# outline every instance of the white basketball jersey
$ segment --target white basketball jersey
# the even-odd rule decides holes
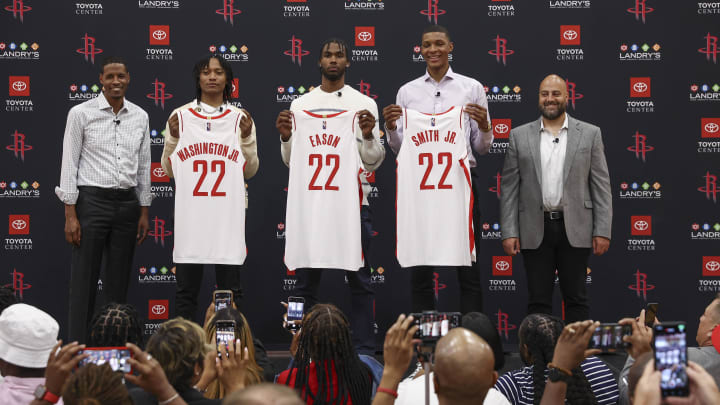
[[[218,116],[207,117],[190,108],[178,111],[180,137],[176,148],[169,158],[171,162],[176,184],[175,195],[174,243],[173,260],[178,263],[243,264],[246,257],[245,232],[245,187],[243,171],[245,163],[238,139],[239,123],[243,113],[229,108]]]
[[[403,117],[403,140],[397,158],[397,198],[396,202],[397,220],[397,259],[402,267],[427,265],[438,266],[470,266],[475,259],[475,248],[472,218],[473,199],[465,133],[462,123],[463,107],[454,106],[446,112],[432,115],[405,109]]]
[[[354,128],[356,124],[354,112],[346,111],[322,115],[303,110],[294,112],[291,156],[289,166],[289,178],[286,217],[286,232],[285,263],[290,270],[301,268],[333,268],[356,271],[363,266],[360,220],[360,209],[362,194],[359,176],[362,164],[357,147]]]

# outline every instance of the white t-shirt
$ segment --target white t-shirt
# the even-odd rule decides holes
[[[408,379],[401,382],[398,387],[398,397],[393,404],[398,405],[416,405],[425,403],[425,377],[424,375],[412,380]],[[490,388],[483,402],[484,405],[510,405],[510,403],[503,394],[494,388]],[[432,372],[427,376],[430,380],[429,388],[430,396],[429,405],[439,405],[438,398],[434,391],[433,374]]]

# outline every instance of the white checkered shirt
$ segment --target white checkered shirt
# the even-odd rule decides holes
[[[78,196],[78,186],[91,186],[116,189],[127,189],[134,186],[141,206],[150,206],[152,199],[150,174],[151,158],[149,131],[149,118],[145,111],[126,99],[117,116],[102,93],[102,95],[73,107],[69,112],[64,136],[60,186],[55,188],[56,194],[64,204],[76,204]]]

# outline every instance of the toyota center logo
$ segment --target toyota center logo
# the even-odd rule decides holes
[[[159,305],[154,305],[152,308],[152,313],[155,315],[161,315],[165,313],[166,311],[166,307],[163,305],[157,304]]]
[[[165,174],[164,170],[160,167],[161,168],[157,168],[153,169],[153,175],[157,177],[161,177],[165,176]]]
[[[505,277],[512,276],[512,256],[493,256],[492,263],[493,264],[492,271],[493,276],[501,276]]]
[[[560,25],[560,45],[581,45],[581,25]]]
[[[631,231],[631,235],[652,235],[652,225],[651,227],[652,221],[651,216],[632,216],[631,219],[632,226]]]
[[[635,92],[642,93],[646,92],[648,88],[647,84],[640,82],[633,84],[633,89]]]
[[[170,45],[170,40],[169,36],[170,32],[170,25],[149,25],[149,35],[150,33],[149,41],[150,45]]]
[[[574,40],[578,37],[578,33],[576,31],[572,30],[566,30],[563,34],[563,38],[570,41]]]
[[[709,133],[717,133],[720,127],[718,124],[714,123],[709,123],[705,125],[704,129]]]
[[[166,38],[167,36],[167,35],[164,31],[160,30],[155,30],[152,35],[155,40],[162,40]]]
[[[509,270],[510,266],[508,262],[506,261],[498,261],[495,265],[495,269],[502,272]]]
[[[703,268],[702,270],[703,276],[711,276],[716,277],[720,276],[720,256],[703,256]]]
[[[493,134],[494,138],[499,139],[508,139],[512,128],[511,119],[492,118]]]
[[[16,230],[23,230],[27,227],[27,223],[26,221],[21,219],[18,219],[11,222],[11,224],[12,228]]]
[[[499,134],[505,134],[509,132],[509,127],[505,124],[498,124],[494,126],[494,131]]]
[[[372,39],[372,37],[373,37],[371,33],[367,31],[363,31],[358,34],[358,39],[361,41],[366,42]]]
[[[29,227],[30,215],[9,215],[9,219],[8,223],[9,227],[8,232],[11,235],[16,235],[29,234]]]
[[[640,220],[635,222],[634,227],[635,229],[640,231],[644,231],[648,229],[649,225],[646,221],[645,221]]]
[[[355,46],[375,46],[375,26],[355,26]]]
[[[26,90],[27,86],[27,85],[25,82],[21,81],[16,81],[12,83],[12,87],[14,91],[21,92]]]
[[[159,319],[169,319],[169,300],[148,300],[148,320]]]
[[[701,120],[701,138],[720,138],[720,118],[706,118],[702,117]]]

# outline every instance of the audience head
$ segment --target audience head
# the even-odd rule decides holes
[[[179,317],[163,323],[148,341],[145,350],[159,362],[171,385],[179,392],[189,389],[194,385],[200,374],[202,372],[204,357],[212,348],[205,343],[203,330],[195,323]]]
[[[263,369],[256,363],[255,356],[255,351],[252,332],[246,318],[241,312],[234,308],[229,307],[216,312],[205,327],[205,338],[207,343],[214,346],[216,341],[216,326],[219,321],[235,321],[235,336],[234,340],[240,340],[242,347],[247,347],[250,361],[246,370],[245,381],[246,386],[259,383],[263,380]],[[220,398],[224,397],[224,389],[220,383],[216,380],[207,387],[206,397],[213,398]]]
[[[283,385],[268,383],[261,383],[233,393],[224,399],[222,405],[303,405],[306,403],[301,400],[296,392],[292,389]]]
[[[653,352],[646,352],[638,357],[635,362],[630,369],[627,378],[628,394],[631,405],[634,401],[635,388],[643,373],[648,362],[653,359]]]
[[[349,396],[354,404],[370,404],[371,388],[370,372],[359,358],[352,343],[348,318],[336,307],[329,304],[316,304],[303,320],[295,361],[297,372],[294,388],[303,390],[305,396],[311,395],[308,384],[309,378],[308,374],[311,361],[316,364],[317,377],[320,390],[316,395],[315,403],[320,398],[332,398],[336,391],[339,399],[337,402],[345,402]],[[330,369],[333,364],[337,375],[337,387],[333,386],[332,377],[329,380],[324,368]]]
[[[8,287],[0,287],[0,314],[3,310],[11,305],[18,303],[19,301],[16,296],[14,290]]]
[[[118,405],[132,405],[133,403],[127,389],[123,383],[121,373],[114,372],[108,364],[104,364],[100,366],[91,363],[81,367],[70,376],[63,390],[62,395],[63,403],[67,405],[105,405],[109,404]]]
[[[705,309],[704,313],[701,315],[696,338],[698,346],[703,347],[712,345],[711,337],[713,329],[720,323],[720,294],[718,294],[709,304]]]
[[[454,328],[438,341],[435,351],[434,380],[435,390],[441,402],[457,404],[466,403],[481,403],[488,391],[497,381],[498,375],[494,368],[495,361],[492,349],[483,338],[464,328]]]
[[[136,311],[133,306],[126,304],[111,303],[104,306],[93,319],[90,326],[90,335],[87,345],[90,347],[124,346],[128,342],[143,347],[143,331]]]
[[[519,352],[525,364],[533,366],[534,404],[539,404],[545,388],[545,372],[548,363],[552,362],[555,345],[565,325],[560,318],[550,315],[537,313],[528,315],[522,322],[519,328]],[[582,370],[578,367],[572,371],[573,375],[570,379],[567,390],[567,398],[569,403],[576,403],[595,404],[597,401]]]
[[[25,304],[20,303],[9,306],[0,315],[0,368],[3,376],[32,377],[43,377],[50,352],[57,342],[59,327],[58,323],[48,314],[38,308]]]
[[[479,336],[491,347],[494,357],[494,370],[498,371],[502,369],[505,362],[503,348],[500,336],[496,328],[491,321],[485,314],[478,312],[470,312],[462,316],[462,327],[475,333]]]

